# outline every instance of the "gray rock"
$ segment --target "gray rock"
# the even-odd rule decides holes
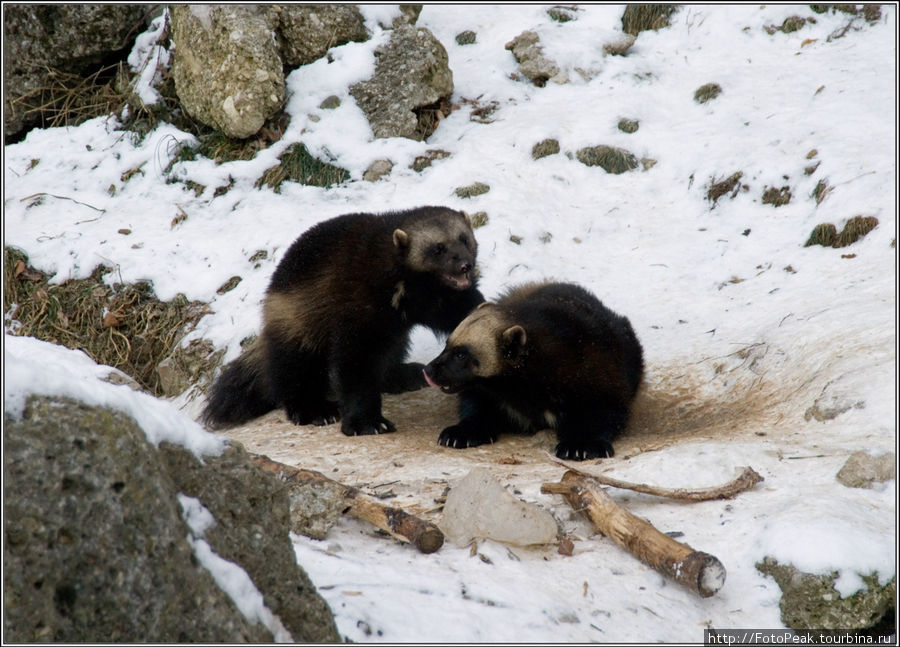
[[[407,25],[415,25],[423,8],[423,4],[399,4],[400,15],[393,20],[392,27],[395,29],[400,26]]]
[[[456,188],[455,193],[459,198],[469,198],[484,194],[490,191],[490,186],[480,182],[475,182],[473,184]]]
[[[401,25],[392,32],[389,42],[376,50],[376,67],[373,77],[350,87],[350,92],[366,115],[376,138],[405,137],[419,141],[426,139],[434,130],[442,117],[447,115],[438,104],[448,100],[453,90],[453,81],[446,50],[428,29]]]
[[[174,485],[142,431],[124,414],[57,399],[30,398],[22,421],[6,421],[4,432],[5,533],[4,552],[4,638],[14,642],[188,642],[249,641],[272,640],[271,634],[260,626],[250,625],[195,559],[185,539],[189,531],[180,514]]]
[[[365,42],[370,36],[365,26],[364,19],[356,5],[343,4],[283,4],[273,8],[277,23],[276,31],[283,63],[289,68],[293,68],[310,63],[324,56],[330,48],[353,42]]]
[[[183,108],[194,118],[221,131],[228,137],[247,138],[257,133],[268,119],[281,109],[285,101],[285,84],[282,64],[274,31],[274,13],[265,7],[250,5],[172,5],[171,19],[174,54],[171,69],[177,93]]]
[[[211,341],[206,339],[194,339],[184,346],[178,345],[172,353],[157,365],[156,372],[159,379],[160,390],[165,397],[176,397],[198,382],[210,380],[215,369],[219,365],[225,349],[216,350]]]
[[[631,134],[635,133],[639,128],[639,121],[623,118],[618,121],[617,126],[619,130],[626,133]]]
[[[477,36],[476,32],[470,30],[466,30],[456,35],[455,39],[458,45],[462,46],[474,44],[476,41]]]
[[[450,156],[450,152],[439,149],[430,149],[426,151],[426,155],[416,157],[413,163],[408,167],[418,172],[420,172],[426,168],[430,167],[434,161],[444,159]]]
[[[634,35],[624,33],[607,41],[603,46],[603,50],[605,54],[613,56],[624,56],[633,45],[636,40]]]
[[[559,153],[560,149],[559,142],[555,139],[544,139],[533,146],[532,153],[532,158],[536,160],[541,158],[547,156]]]
[[[599,166],[609,173],[618,174],[637,168],[639,163],[636,157],[625,149],[602,145],[579,149],[576,153],[576,158],[582,163],[588,166]]]
[[[240,565],[248,574],[263,595],[266,605],[282,622],[297,642],[333,642],[339,640],[330,609],[297,563],[289,533],[291,527],[290,502],[283,484],[253,463],[244,449],[238,444],[231,444],[220,457],[205,457],[203,464],[182,447],[167,443],[160,443],[160,454],[178,491],[198,499],[213,515],[218,522],[203,535],[214,551],[225,559]]]
[[[813,629],[852,631],[867,629],[878,625],[887,612],[893,613],[893,606],[896,593],[896,579],[892,579],[886,586],[880,586],[875,575],[862,576],[868,588],[844,599],[833,585],[837,574],[821,576],[802,572],[791,565],[781,565],[774,558],[767,557],[755,566],[759,571],[774,578],[783,592],[780,604],[782,622],[798,632]]]
[[[187,540],[190,531],[183,520],[177,497],[179,492],[198,497],[218,521],[204,536],[217,554],[243,567],[263,594],[267,604],[298,641],[339,640],[329,611],[295,561],[288,534],[287,498],[275,480],[248,462],[240,447],[231,447],[220,457],[207,457],[204,465],[183,448],[164,444],[157,451],[131,418],[121,413],[60,398],[30,397],[21,421],[7,418],[4,430],[5,541],[4,546],[4,638],[14,642],[268,642],[274,638],[268,629],[247,620],[196,559]]]
[[[365,181],[374,182],[381,179],[390,173],[393,167],[393,163],[388,160],[375,160],[363,174],[363,178]]]
[[[535,32],[528,30],[523,32],[505,45],[505,49],[510,50],[519,64],[519,72],[526,77],[535,85],[539,87],[544,87],[548,81],[562,82],[566,80],[555,63],[544,56],[542,48],[539,43],[539,37]]]
[[[320,103],[319,108],[322,109],[326,109],[330,110],[338,108],[341,104],[340,98],[335,95],[330,95]]]
[[[875,483],[880,483],[896,478],[896,455],[892,453],[883,454],[879,456],[875,456],[863,451],[857,451],[850,456],[836,475],[836,479],[845,486],[857,488],[872,488]]]
[[[39,89],[48,86],[53,70],[78,75],[86,74],[90,68],[102,62],[111,54],[122,52],[124,57],[132,45],[136,34],[143,28],[145,15],[153,8],[148,5],[122,4],[20,4],[4,5],[4,138],[19,135],[42,121],[42,111],[26,112],[42,103]]]
[[[512,495],[497,482],[486,468],[476,468],[452,486],[446,501],[440,527],[449,541],[458,546],[468,545],[474,539],[490,539],[521,546],[551,543],[556,540],[558,532],[557,523],[551,514],[536,504],[524,502]]]

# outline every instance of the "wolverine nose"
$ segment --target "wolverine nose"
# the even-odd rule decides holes
[[[467,262],[465,262],[460,265],[459,269],[460,273],[467,274],[470,270],[471,272],[472,267],[471,263]]]

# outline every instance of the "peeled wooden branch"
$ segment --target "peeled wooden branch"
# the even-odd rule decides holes
[[[662,533],[646,521],[635,516],[615,503],[592,477],[570,470],[565,473],[559,483],[543,483],[541,492],[562,494],[572,507],[586,515],[598,531],[665,576],[681,584],[703,597],[713,596],[724,585],[726,574],[725,568],[715,556],[695,550]]]
[[[637,483],[631,483],[600,474],[594,474],[583,471],[550,456],[552,460],[574,472],[593,479],[603,485],[669,498],[692,501],[703,501],[719,499],[729,499],[744,491],[751,489],[765,479],[749,466],[741,468],[741,472],[732,480],[719,486],[695,489],[673,488],[665,488]]]
[[[433,524],[408,513],[398,508],[384,506],[353,487],[339,483],[315,471],[302,469],[286,465],[260,455],[253,455],[253,460],[265,470],[273,474],[283,481],[300,485],[327,483],[340,488],[351,515],[374,525],[402,542],[411,543],[423,553],[431,553],[436,551],[442,546],[444,539],[443,533]]]

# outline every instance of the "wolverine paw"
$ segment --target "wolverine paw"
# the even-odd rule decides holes
[[[382,417],[375,421],[344,420],[341,427],[341,432],[348,436],[375,435],[394,432],[397,428],[388,420]]]
[[[495,438],[489,434],[486,434],[468,425],[458,424],[444,429],[439,436],[438,443],[443,446],[459,449],[478,446],[480,445],[494,442]]]
[[[561,459],[579,461],[597,458],[605,458],[614,456],[614,452],[612,444],[604,440],[596,440],[590,443],[584,443],[560,442],[556,448],[556,456]]]
[[[337,403],[329,402],[323,402],[320,406],[312,407],[296,407],[286,406],[285,411],[287,416],[290,421],[297,425],[314,425],[319,426],[336,423],[341,417],[339,408]]]
[[[341,413],[337,403],[328,402],[317,417],[313,419],[311,424],[318,426],[323,426],[337,423],[341,418]]]

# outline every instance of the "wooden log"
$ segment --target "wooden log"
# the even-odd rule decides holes
[[[715,556],[698,551],[667,536],[646,521],[635,516],[614,502],[593,478],[584,474],[569,470],[563,476],[559,483],[544,483],[541,488],[542,492],[561,494],[575,510],[585,514],[598,531],[662,574],[703,597],[713,596],[724,584],[726,575],[725,568]]]
[[[326,482],[337,485],[341,488],[348,507],[347,512],[353,516],[376,526],[402,542],[411,543],[423,553],[433,553],[441,547],[444,541],[443,533],[433,524],[397,508],[385,506],[355,488],[335,481],[318,472],[289,466],[260,455],[252,455],[253,460],[265,470],[272,473],[282,481],[302,485],[320,482]]]

